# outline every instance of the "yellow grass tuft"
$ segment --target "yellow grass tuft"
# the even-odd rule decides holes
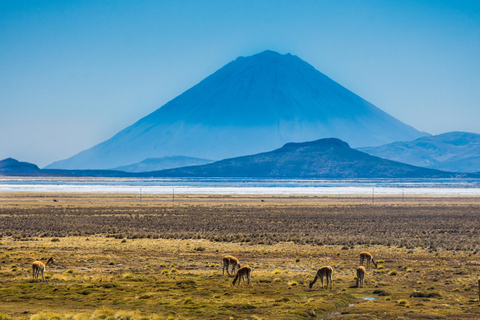
[[[40,312],[30,317],[30,320],[62,320],[64,319],[63,316],[57,313],[44,312]]]

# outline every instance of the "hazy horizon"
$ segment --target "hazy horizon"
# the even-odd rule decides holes
[[[320,1],[281,1],[273,3],[249,1],[161,2],[155,1],[98,3],[89,1],[68,1],[30,2],[4,1],[0,3],[0,133],[4,138],[0,143],[0,159],[10,157],[44,166],[54,161],[66,158],[103,141],[165,104],[238,56],[248,56],[268,49],[296,55],[332,79],[391,115],[421,131],[436,134],[452,131],[480,132],[478,121],[480,117],[480,3],[473,1],[388,1],[344,1],[340,2]]]

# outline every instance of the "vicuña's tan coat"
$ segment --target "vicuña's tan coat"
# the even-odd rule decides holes
[[[357,288],[361,286],[363,289],[364,285],[364,279],[366,271],[364,267],[363,266],[359,266],[356,271],[357,274],[357,278],[356,283]]]
[[[238,280],[239,285],[242,279],[244,279],[243,280],[245,284],[245,278],[249,279],[248,280],[248,284],[250,284],[251,276],[251,271],[252,271],[251,267],[247,266],[246,266],[239,268],[235,277],[232,284],[235,285],[236,281]]]
[[[374,260],[372,254],[369,254],[371,253],[365,251],[360,253],[360,265],[363,266],[363,262],[366,261],[366,265],[367,267],[371,264],[369,263],[372,262],[376,269],[378,267],[376,262]]]
[[[33,262],[32,267],[32,276],[34,281],[38,280],[38,277],[41,272],[42,278],[42,280],[45,281],[44,274],[44,273],[46,270],[46,266],[50,263],[54,263],[53,259],[54,258],[50,257],[45,264],[39,261],[37,261]]]
[[[310,284],[309,287],[312,288],[315,282],[320,278],[322,287],[323,290],[324,284],[324,276],[326,279],[326,287],[327,289],[330,282],[330,289],[332,289],[333,283],[332,276],[333,272],[333,268],[329,266],[326,266],[322,267],[318,270],[314,279]]]
[[[232,274],[235,275],[235,268],[241,268],[240,264],[238,259],[232,256],[225,256],[222,261],[223,265],[222,274],[224,274],[226,268],[226,270],[228,275],[230,275],[229,270],[229,266],[231,266]]]
[[[478,279],[479,293],[479,302],[480,300],[480,278]]]

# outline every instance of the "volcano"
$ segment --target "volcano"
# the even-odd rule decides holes
[[[237,58],[166,104],[109,139],[68,159],[52,163],[46,168],[69,169],[108,169],[142,161],[146,159],[177,155],[216,160],[257,153],[278,148],[288,142],[301,142],[333,137],[346,141],[353,147],[377,146],[396,141],[412,140],[427,135],[401,122],[332,80],[298,57],[290,54],[283,55],[272,51],[266,51],[252,56]]]

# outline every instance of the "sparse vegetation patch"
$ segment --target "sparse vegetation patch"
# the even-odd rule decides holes
[[[391,199],[379,199],[375,205],[368,204],[361,198],[272,197],[263,203],[254,198],[208,197],[193,197],[173,202],[146,196],[141,203],[124,199],[116,195],[54,195],[60,201],[53,203],[48,195],[9,194],[0,201],[0,319],[63,319],[67,320],[112,319],[277,319],[344,318],[348,319],[457,318],[476,319],[479,312],[477,284],[480,259],[478,244],[480,228],[478,200],[459,198],[424,198],[404,203]],[[226,256],[236,256],[242,265],[251,267],[251,282],[232,286],[233,276],[222,275],[222,259]],[[356,288],[356,272],[361,251],[370,251],[378,265],[366,267],[364,287]],[[331,266],[333,270],[333,288],[322,289],[318,282],[310,289],[309,284],[321,266]],[[32,282],[32,261],[45,261],[52,256],[55,263],[48,265],[45,275],[46,282]]]

